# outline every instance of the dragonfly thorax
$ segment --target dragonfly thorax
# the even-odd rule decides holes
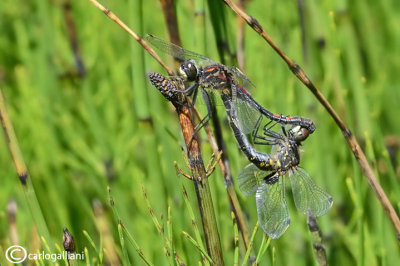
[[[198,77],[198,73],[199,71],[197,66],[194,60],[185,60],[180,66],[179,70],[179,74],[183,77],[188,81],[196,81]]]
[[[215,65],[210,65],[202,69],[201,70],[199,74],[199,82],[203,88],[211,88],[215,91],[219,91],[219,93],[227,94],[230,95],[231,87],[233,79],[232,78],[229,74],[224,67],[219,64],[213,64]]]
[[[294,140],[290,139],[284,139],[278,144],[277,149],[273,156],[276,163],[275,168],[276,166],[277,170],[285,172],[297,166],[300,162],[300,158],[298,149],[298,145]]]

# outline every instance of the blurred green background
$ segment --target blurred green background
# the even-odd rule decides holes
[[[25,196],[3,136],[0,141],[0,264],[6,264],[4,252],[12,243],[12,229],[7,208],[12,199],[17,203],[16,224],[19,244],[31,250],[42,250],[37,231],[45,227],[35,225],[31,212],[44,216],[50,236],[46,241],[51,246],[62,247],[62,231],[65,226],[74,236],[78,253],[87,248],[88,262],[96,265],[101,259],[103,247],[107,250],[102,262],[139,264],[144,264],[131,244],[121,247],[115,218],[108,202],[107,185],[111,188],[116,210],[148,260],[157,265],[172,263],[164,254],[165,241],[154,225],[141,189],[144,185],[155,216],[166,226],[169,207],[173,246],[185,265],[195,265],[202,259],[198,251],[181,233],[195,234],[181,190],[180,181],[186,186],[200,228],[201,223],[191,181],[176,178],[173,160],[186,170],[181,150],[183,143],[177,118],[172,107],[148,81],[146,75],[149,71],[165,72],[130,36],[87,1],[21,1],[1,0],[0,8],[0,85],[42,210],[28,209],[30,198]],[[400,5],[394,0],[288,1],[255,0],[246,2],[246,12],[256,18],[282,50],[297,62],[345,120],[361,144],[381,183],[397,212],[400,206],[399,166],[400,118]],[[318,220],[323,235],[329,265],[400,265],[400,253],[394,230],[362,174],[341,133],[325,110],[291,72],[277,54],[249,27],[244,24],[244,72],[258,86],[252,89],[252,96],[269,110],[277,113],[298,115],[311,118],[318,129],[304,144],[301,166],[309,172],[317,184],[334,198],[333,208]],[[232,11],[220,1],[177,1],[176,8],[180,36],[184,47],[226,64],[237,64],[228,56],[219,58],[218,47],[233,55],[237,52],[237,35],[240,30],[239,20]],[[272,241],[260,265],[316,265],[305,217],[295,209],[289,190],[287,196],[291,217],[291,226],[280,239]],[[166,23],[159,0],[102,1],[138,34],[151,33],[168,40]],[[211,186],[225,263],[230,266],[233,262],[233,229],[229,203],[221,174],[218,168],[209,180]],[[244,197],[237,188],[235,177],[247,163],[245,156],[239,152],[222,108],[218,108],[237,193],[251,232],[257,220],[254,197]],[[205,141],[202,146],[206,163],[211,154],[210,145]],[[262,238],[260,229],[255,238],[254,249],[257,254]],[[172,61],[167,55],[160,55],[172,66]],[[71,47],[71,40],[75,38],[76,47]],[[242,245],[239,254],[245,254]]]

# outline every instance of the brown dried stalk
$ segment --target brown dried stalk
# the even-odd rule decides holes
[[[208,139],[214,154],[218,154],[222,151],[222,155],[221,160],[218,161],[224,180],[225,186],[231,207],[232,210],[235,214],[237,223],[238,223],[245,248],[247,249],[249,241],[246,222],[237,197],[233,184],[229,161],[226,153],[225,146],[219,128],[219,123],[214,119],[218,118],[214,115],[213,117],[214,127],[216,133],[217,139],[215,138],[208,123],[204,127],[206,131]],[[171,42],[177,45],[181,46],[179,35],[178,25],[173,0],[160,0],[166,21]],[[201,116],[195,107],[193,109],[199,121],[202,121]]]

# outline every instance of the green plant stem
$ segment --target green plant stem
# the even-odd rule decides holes
[[[25,196],[26,203],[28,206],[32,216],[38,229],[39,234],[43,240],[44,239],[50,243],[52,243],[46,222],[45,222],[42,211],[36,196],[33,185],[30,178],[25,162],[20,149],[19,144],[12,125],[10,118],[8,114],[3,96],[1,89],[0,90],[0,119],[6,140],[7,144],[13,160],[19,179],[22,185]]]
[[[327,261],[326,252],[324,245],[322,243],[322,234],[319,228],[317,221],[315,217],[310,215],[307,215],[307,222],[309,230],[311,234],[312,243],[315,256],[316,260],[320,266],[325,266],[327,265]]]

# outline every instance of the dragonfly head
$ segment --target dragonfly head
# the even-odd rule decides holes
[[[191,60],[185,60],[180,66],[179,70],[179,74],[189,81],[195,81],[197,78],[198,73],[198,69],[196,64],[195,61]]]
[[[294,141],[299,144],[300,143],[306,139],[310,134],[310,132],[307,128],[299,126],[296,126],[288,130],[288,133],[291,138],[293,138]]]

